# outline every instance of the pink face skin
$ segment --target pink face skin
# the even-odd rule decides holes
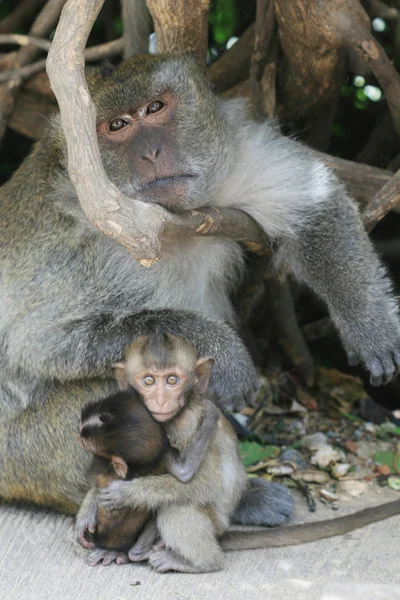
[[[185,405],[185,384],[187,380],[187,375],[178,369],[171,371],[162,372],[152,370],[151,373],[144,371],[135,375],[134,382],[134,387],[144,399],[146,407],[152,415],[154,419],[161,423],[173,419]]]
[[[133,386],[142,397],[146,407],[156,421],[163,423],[172,420],[186,405],[188,390],[196,389],[199,394],[206,392],[209,381],[211,370],[214,360],[210,358],[202,358],[183,368],[175,367],[163,370],[152,367],[145,366],[140,359],[130,358],[124,363],[117,363],[114,367],[116,376],[121,390],[126,390]],[[184,364],[184,359],[176,362]]]

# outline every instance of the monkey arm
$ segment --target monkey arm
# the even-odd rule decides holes
[[[112,481],[110,485],[99,490],[99,503],[107,510],[122,508],[146,508],[150,510],[156,510],[162,506],[177,503],[194,503],[198,505],[205,505],[216,500],[221,493],[221,482],[211,476],[212,470],[209,470],[210,476],[208,477],[201,471],[187,483],[182,483],[173,476],[168,474],[164,475],[142,477],[129,481],[118,480]]]
[[[73,321],[67,317],[52,321],[43,316],[40,321],[36,320],[25,326],[23,319],[19,325],[24,331],[8,343],[7,350],[9,363],[16,369],[21,369],[35,379],[42,377],[64,381],[101,376],[110,376],[113,363],[121,359],[124,347],[131,343],[134,337],[152,333],[161,327],[168,328],[173,334],[184,337],[195,345],[200,356],[211,356],[216,358],[209,387],[210,395],[224,408],[240,408],[251,398],[257,386],[257,376],[250,356],[237,333],[225,322],[186,311],[167,310],[148,311],[117,319],[111,315],[101,315]]]
[[[344,188],[331,171],[298,143],[284,137],[268,125],[248,124],[248,131],[243,131],[243,146],[237,166],[216,200],[220,206],[228,206],[246,211],[257,221],[276,245],[275,265],[293,273],[296,277],[303,281],[325,301],[339,333],[351,363],[361,362],[371,373],[371,383],[377,385],[389,382],[400,366],[400,324],[397,314],[397,305],[383,266],[379,260],[365,231],[356,205],[347,195]]]
[[[75,523],[75,535],[78,542],[84,549],[94,549],[94,544],[87,539],[87,533],[94,534],[96,529],[97,519],[98,491],[96,487],[92,487],[87,493],[78,512]]]
[[[166,465],[167,471],[173,475],[181,482],[186,483],[192,479],[199,469],[209,449],[211,440],[217,429],[218,422],[221,414],[212,402],[207,400],[203,400],[205,408],[204,416],[198,429],[190,443],[182,451],[177,451],[172,449],[167,452],[166,459]]]
[[[357,209],[339,187],[322,209],[313,216],[309,216],[308,226],[298,235],[297,239],[283,244],[281,251],[281,255],[297,276],[310,286],[327,304],[332,319],[337,328],[351,365],[362,363],[370,372],[370,380],[373,385],[381,385],[389,382],[400,368],[400,324],[396,299],[392,294],[391,285],[385,269],[378,258],[364,229]]]

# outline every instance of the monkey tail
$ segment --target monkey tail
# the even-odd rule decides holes
[[[400,514],[400,499],[341,517],[317,522],[259,531],[233,531],[225,533],[220,539],[220,544],[223,550],[238,550],[289,546],[307,543],[347,533],[375,522]]]

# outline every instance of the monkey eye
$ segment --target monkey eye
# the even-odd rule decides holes
[[[149,114],[153,114],[159,111],[164,107],[164,103],[160,101],[154,101],[147,106],[146,114],[149,115]]]
[[[110,423],[113,419],[112,415],[111,415],[108,413],[101,413],[99,416],[100,421],[105,424]]]
[[[113,132],[121,130],[123,128],[129,124],[125,119],[121,118],[116,118],[110,122],[109,129]]]
[[[145,386],[151,386],[155,384],[155,378],[152,376],[150,375],[143,377],[142,381]]]
[[[173,385],[177,385],[179,382],[179,377],[175,375],[169,375],[166,380],[167,384],[173,386]]]

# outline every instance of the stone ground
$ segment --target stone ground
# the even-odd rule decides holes
[[[200,575],[180,574],[157,574],[145,566],[128,565],[91,568],[85,564],[85,553],[73,540],[72,519],[49,513],[32,511],[3,505],[0,509],[0,600],[239,600],[400,600],[400,515],[343,536],[295,547],[227,553],[225,569],[220,572]],[[398,498],[398,493],[371,485],[371,489],[362,498],[341,500],[339,510],[335,511],[319,502],[317,513],[309,514],[303,498],[296,496],[296,508],[293,523],[334,517]]]

